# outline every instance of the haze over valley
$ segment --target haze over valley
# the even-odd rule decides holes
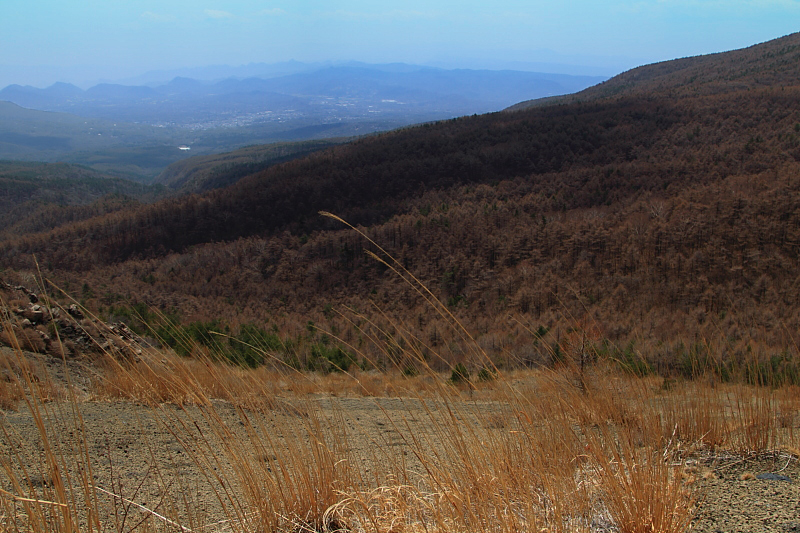
[[[204,81],[176,77],[167,83],[153,86],[96,85],[85,90],[61,82],[42,89],[11,84],[0,91],[0,100],[31,110],[46,111],[91,119],[91,123],[60,115],[28,113],[5,104],[0,107],[0,156],[11,159],[56,160],[79,163],[147,182],[168,163],[191,155],[215,153],[257,143],[357,136],[427,121],[501,110],[520,101],[575,92],[606,79],[599,77],[508,71],[443,70],[402,64],[386,65],[352,64],[320,67],[295,63],[292,68],[301,72],[270,77]],[[139,164],[131,164],[133,158],[139,158]]]

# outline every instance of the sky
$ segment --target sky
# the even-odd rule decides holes
[[[612,75],[635,66],[658,61],[741,48],[800,30],[800,0],[411,0],[395,1],[365,0],[274,0],[0,0],[0,88],[12,83],[45,86],[60,80],[86,86],[99,80],[120,80],[152,71],[216,65],[240,65],[295,60],[305,62],[354,60],[372,63],[401,62],[455,68],[511,68],[555,72]]]

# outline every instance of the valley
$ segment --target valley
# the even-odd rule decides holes
[[[200,80],[179,77],[154,86],[129,86],[104,82],[84,90],[70,84],[56,83],[44,89],[12,84],[0,90],[0,158],[77,163],[147,184],[169,164],[193,154],[208,155],[257,144],[364,136],[418,123],[498,110],[526,98],[578,91],[605,78],[507,71],[447,70],[401,64],[391,65],[346,64],[342,65],[294,66],[294,72],[265,72],[259,77]],[[190,146],[192,154],[177,151],[178,146]]]

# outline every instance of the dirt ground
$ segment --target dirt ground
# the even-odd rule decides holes
[[[697,464],[709,469],[714,474],[707,479],[700,479],[695,490],[700,501],[694,524],[693,531],[712,532],[787,532],[800,531],[800,466],[796,457],[785,454],[776,453],[745,458],[732,456],[710,457],[699,460]]]
[[[30,409],[23,403],[18,410],[0,411],[0,424],[5,432],[0,438],[3,460],[21,480],[45,494],[52,483],[44,466],[44,449],[55,449],[64,460],[72,483],[77,485],[85,471],[85,456],[91,457],[91,484],[99,488],[97,493],[107,514],[102,519],[116,530],[126,530],[152,513],[142,511],[138,504],[162,515],[176,517],[193,530],[210,530],[226,516],[224,508],[237,494],[236,473],[225,457],[240,454],[248,460],[274,466],[297,450],[314,448],[304,427],[320,427],[327,438],[326,445],[338,447],[359,466],[353,469],[366,479],[380,474],[374,470],[377,464],[385,471],[404,471],[409,478],[424,475],[423,468],[414,456],[409,434],[436,449],[436,419],[452,415],[440,405],[405,398],[336,398],[314,397],[302,400],[282,400],[263,413],[244,412],[225,402],[216,402],[210,407],[164,405],[156,409],[127,402],[93,401],[89,393],[90,373],[75,367],[73,381],[78,384],[79,402],[55,401],[43,405],[49,443],[45,443]],[[687,457],[684,467],[686,481],[698,500],[693,532],[800,532],[800,464],[796,456],[777,452],[746,457],[722,454]],[[484,402],[477,406],[480,419],[461,415],[463,424],[486,424],[486,420],[502,420],[507,410],[502,403]],[[4,473],[3,488],[13,491]],[[509,429],[502,423],[497,423],[497,432]],[[271,443],[261,447],[249,443]]]

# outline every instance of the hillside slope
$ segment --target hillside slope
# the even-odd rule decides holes
[[[428,190],[443,190],[467,184],[495,184],[503,180],[524,179],[532,191],[544,195],[548,209],[565,210],[610,205],[648,190],[660,194],[672,187],[687,187],[742,173],[751,174],[795,162],[798,155],[796,124],[798,104],[795,90],[763,89],[708,98],[660,99],[655,97],[618,99],[608,103],[580,103],[537,109],[524,113],[477,116],[385,134],[321,152],[242,179],[234,186],[200,196],[165,201],[128,213],[118,219],[97,221],[93,227],[68,229],[56,239],[61,243],[55,254],[79,254],[69,262],[78,268],[80,251],[102,249],[100,260],[113,263],[135,256],[153,256],[158,250],[179,252],[189,246],[255,235],[267,237],[285,230],[300,234],[332,227],[316,215],[320,209],[338,213],[357,224],[370,225],[407,210],[406,201]],[[107,246],[108,240],[115,240],[124,233],[124,245]],[[93,236],[88,244],[83,236],[86,231]],[[98,259],[94,250],[89,265]],[[30,242],[32,252],[41,246]]]
[[[130,124],[117,124],[103,120],[83,118],[65,113],[48,112],[22,108],[10,102],[0,101],[0,158],[8,159],[13,158],[34,157],[41,160],[53,159],[71,152],[82,152],[95,151],[133,144],[159,144],[169,142],[171,138],[169,132],[149,126]]]
[[[163,187],[151,187],[98,172],[89,168],[61,163],[37,163],[0,160],[0,238],[42,232],[66,224],[137,205],[140,201],[151,202],[161,195]]]
[[[435,346],[449,346],[446,327],[420,296],[407,290],[390,271],[364,255],[365,240],[317,212],[331,211],[358,225],[430,287],[475,334],[493,356],[533,360],[547,353],[531,332],[556,327],[556,339],[580,325],[605,340],[643,352],[655,363],[669,365],[713,346],[717,357],[741,360],[751,354],[767,357],[797,348],[792,334],[800,328],[800,87],[800,65],[789,50],[799,38],[795,35],[741,51],[659,65],[637,85],[628,73],[607,83],[625,89],[565,103],[430,124],[359,140],[264,170],[224,189],[140,207],[59,229],[48,235],[8,240],[0,245],[0,263],[9,268],[28,269],[33,252],[52,267],[50,274],[75,286],[85,282],[110,294],[96,306],[127,296],[167,308],[177,307],[190,317],[305,323],[308,317],[326,321],[349,340],[359,338],[353,325],[322,309],[341,302],[363,311],[373,304],[422,330],[420,335]],[[693,68],[725,74],[726,79],[692,79]],[[759,57],[770,65],[783,65],[768,84]]]
[[[792,87],[797,85],[797,76],[800,69],[800,33],[795,33],[784,37],[742,49],[729,52],[686,58],[647,65],[632,69],[602,83],[571,95],[522,102],[510,107],[509,110],[519,110],[538,105],[592,100],[617,96],[657,94],[663,97],[678,98],[696,96],[706,96],[768,88]]]
[[[164,185],[173,190],[198,193],[229,186],[243,177],[256,173],[271,166],[307,155],[315,151],[330,147],[344,141],[332,140],[307,141],[250,146],[231,152],[220,154],[194,157],[171,164],[156,178],[155,183]]]

